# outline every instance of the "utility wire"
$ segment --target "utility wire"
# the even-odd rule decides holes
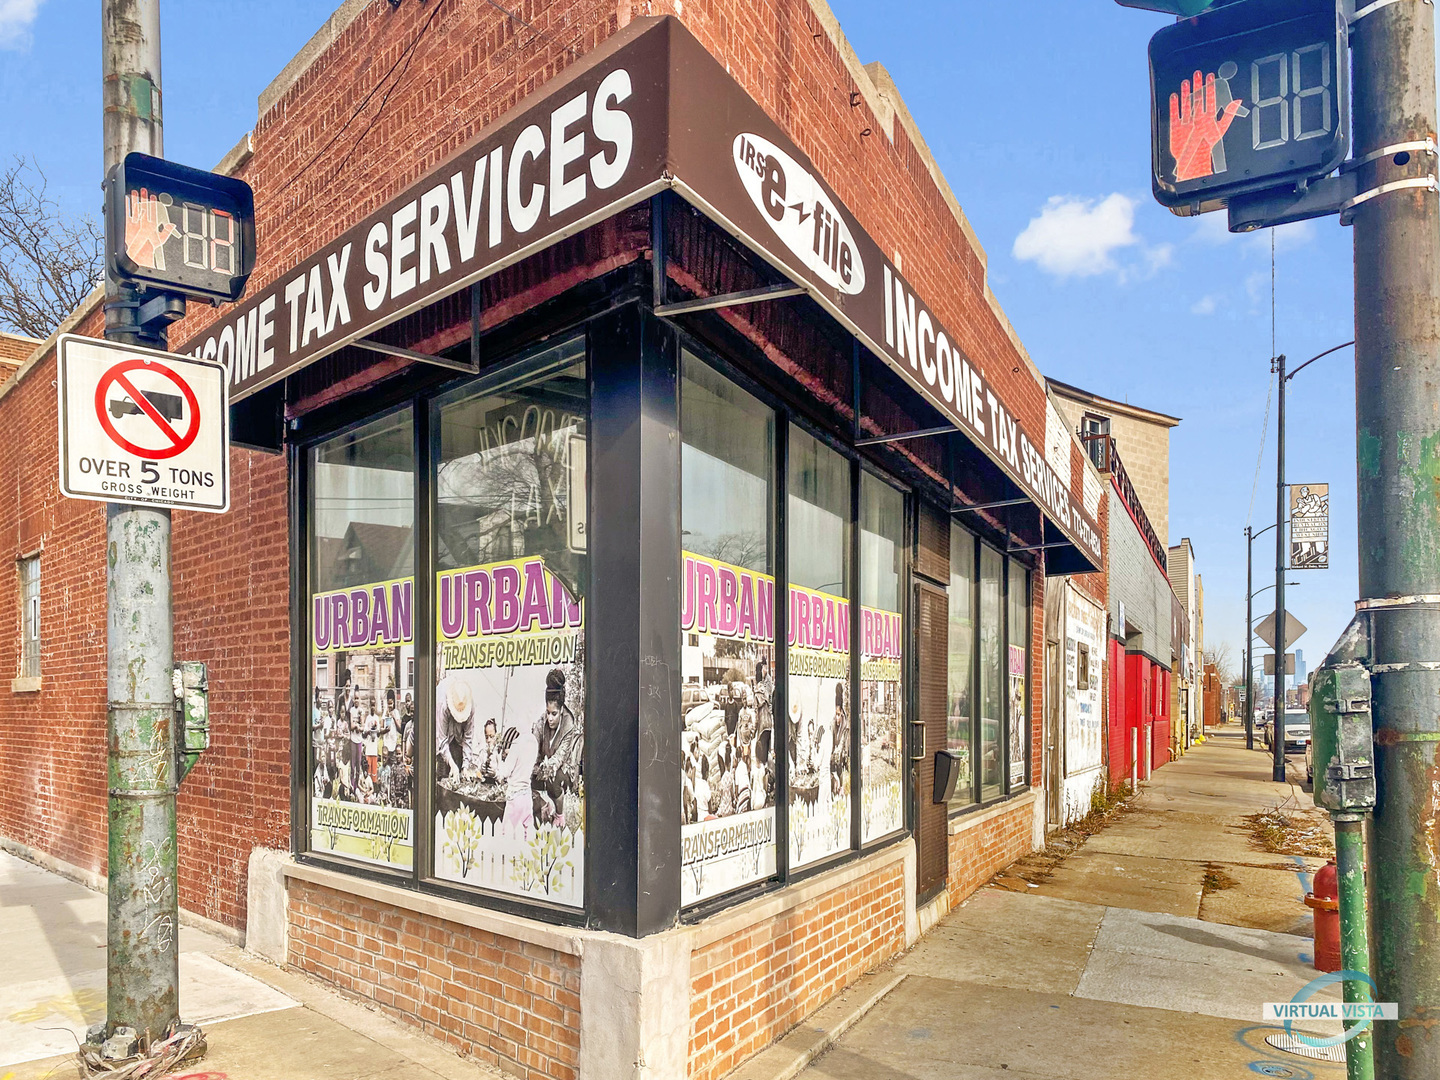
[[[1277,337],[1276,330],[1276,278],[1275,231],[1273,226],[1270,230],[1271,254],[1271,306],[1272,323],[1271,376],[1267,389],[1267,397],[1259,450],[1245,526],[1250,527],[1253,515],[1253,506],[1268,433],[1268,421],[1275,384],[1274,358],[1276,354]]]
[[[326,184],[342,170],[363,142],[382,114],[392,92],[403,80],[413,59],[414,51],[419,42],[431,25],[444,4],[444,0],[437,0],[433,9],[405,51],[402,55],[403,65],[399,72],[386,90],[377,107],[364,128],[344,156],[327,177]]]
[[[365,95],[331,138],[317,151],[282,185],[276,195],[283,194],[302,176],[306,174],[317,161],[334,146],[351,124],[364,110],[375,95],[385,86],[391,75],[403,63],[406,67],[387,89],[375,114],[341,163],[345,163],[367,134],[382,111],[390,94],[408,69],[414,50],[443,5],[445,0],[438,0],[425,22],[407,47]]]

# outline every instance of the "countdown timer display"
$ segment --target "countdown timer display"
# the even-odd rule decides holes
[[[234,178],[190,168],[144,154],[130,153],[107,177],[107,254],[112,275],[135,285],[200,299],[235,301],[241,296],[255,261],[254,196],[248,184]]]
[[[1245,0],[1163,28],[1150,42],[1153,187],[1157,200],[1182,216],[1224,207],[1230,197],[1324,177],[1346,157],[1349,124],[1348,29],[1339,0]]]

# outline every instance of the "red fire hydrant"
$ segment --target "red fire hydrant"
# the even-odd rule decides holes
[[[1320,972],[1333,972],[1342,969],[1337,869],[1335,861],[1331,860],[1315,874],[1313,882],[1314,891],[1306,895],[1304,902],[1313,910],[1314,928],[1314,967]]]

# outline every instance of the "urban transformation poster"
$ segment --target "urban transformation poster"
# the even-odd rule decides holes
[[[436,876],[497,891],[573,906],[582,905],[584,877],[584,609],[573,588],[550,570],[542,556],[527,557],[442,572],[437,577],[435,864]]]
[[[690,904],[775,875],[775,804],[777,757],[774,730],[774,578],[684,551],[682,617],[682,903]]]
[[[404,578],[313,595],[311,609],[313,703],[311,726],[311,848],[391,866],[409,868],[413,861],[413,824],[412,799],[416,721],[413,676],[413,578]]]
[[[861,664],[861,725],[862,839],[866,842],[899,830],[903,825],[902,772],[902,617],[900,613],[865,606],[861,612],[862,641]]]
[[[851,847],[850,708],[850,621],[849,600],[823,592],[791,585],[787,682],[789,710],[789,814],[788,825],[790,866],[800,867]]]

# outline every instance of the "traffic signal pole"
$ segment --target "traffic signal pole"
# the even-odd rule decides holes
[[[135,1030],[143,1054],[178,1022],[178,916],[176,822],[177,763],[172,665],[171,512],[111,503],[107,505],[108,875],[107,1040],[121,1027]],[[132,150],[163,157],[160,75],[159,0],[101,0],[102,34],[104,161],[106,173]],[[136,345],[164,348],[164,331],[145,332],[141,296],[106,274],[106,338]],[[111,1055],[124,1055],[124,1046],[110,1046]]]
[[[1376,972],[1380,1000],[1398,1003],[1399,1022],[1380,1022],[1375,1035],[1377,1074],[1390,1080],[1431,1080],[1440,1075],[1440,839],[1440,596],[1440,413],[1440,207],[1431,178],[1437,168],[1433,141],[1437,125],[1434,6],[1415,0],[1402,0],[1369,9],[1352,25],[1355,158],[1363,161],[1358,190],[1377,194],[1353,208],[1355,305],[1359,576],[1360,608],[1370,613],[1378,802],[1374,816]]]

